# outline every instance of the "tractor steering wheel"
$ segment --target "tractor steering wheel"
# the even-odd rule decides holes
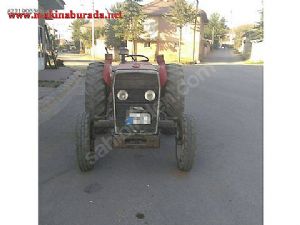
[[[137,62],[136,56],[137,57],[141,57],[146,58],[138,62],[148,62],[149,62],[149,58],[143,55],[134,54],[132,55],[126,55],[126,57],[131,57],[134,62]]]

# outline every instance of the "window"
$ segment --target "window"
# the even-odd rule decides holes
[[[144,47],[150,47],[150,41],[144,43]]]
[[[151,19],[147,19],[144,23],[144,30],[148,33],[152,33],[156,31],[157,29],[157,22],[155,20]]]

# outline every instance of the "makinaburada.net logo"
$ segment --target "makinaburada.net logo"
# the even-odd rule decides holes
[[[9,19],[94,19],[117,19],[122,18],[122,12],[108,12],[110,11],[105,12],[101,12],[97,10],[96,9],[94,13],[78,13],[71,10],[68,12],[59,12],[56,10],[50,10],[46,12],[38,12],[38,10],[33,10],[13,9],[9,9],[7,13],[9,17]]]

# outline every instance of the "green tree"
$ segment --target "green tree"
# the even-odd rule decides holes
[[[170,14],[169,12],[166,16],[166,17],[170,22],[172,24],[179,28],[179,43],[178,60],[180,63],[181,59],[181,51],[182,33],[182,29],[186,24],[191,23],[195,20],[196,12],[191,4],[190,4],[185,0],[175,0],[174,5],[171,6]]]
[[[123,28],[124,39],[127,40],[131,40],[133,43],[133,50],[134,54],[137,54],[137,39],[138,41],[140,35],[144,32],[144,28],[143,23],[146,17],[143,12],[142,10],[142,6],[138,3],[142,1],[143,0],[125,0],[122,8],[123,16],[120,20],[120,24]]]
[[[255,39],[262,40],[263,40],[264,36],[264,9],[262,8],[263,9],[259,10],[260,17],[260,21],[258,22],[257,23],[254,28],[256,35],[255,34]]]
[[[119,57],[118,51],[121,46],[121,42],[124,41],[125,41],[124,29],[122,25],[122,23],[120,19],[108,19],[105,28],[105,45],[110,48],[114,48],[114,51],[115,59],[118,59]],[[115,13],[119,12],[123,10],[122,5],[121,3],[118,3],[111,8],[111,12]]]
[[[122,41],[126,41],[128,40],[133,42],[133,50],[134,54],[137,54],[137,42],[140,35],[144,32],[144,28],[143,23],[146,17],[142,10],[142,6],[138,3],[143,0],[126,0],[122,3],[118,3],[110,9],[113,12],[117,12],[122,11],[122,18],[115,20],[107,20],[108,23],[105,30],[106,42],[107,46],[117,49],[119,48]]]
[[[71,23],[70,27],[72,30],[72,40],[73,40],[76,47],[77,48],[79,48],[80,44],[80,40],[82,35],[80,28],[83,25],[89,22],[88,21],[88,20],[81,19],[77,19],[75,20]]]
[[[92,47],[92,28],[87,28],[86,32],[82,32],[80,33],[80,37],[85,47],[90,48]],[[95,40],[99,38],[99,37],[104,35],[104,29],[100,28],[95,28],[95,32],[94,34]]]
[[[234,29],[235,37],[235,39],[234,48],[237,49],[241,46],[243,37],[247,37],[250,40],[263,40],[264,36],[264,20],[263,9],[261,9],[260,11],[259,9],[260,17],[260,21],[255,24],[246,24],[239,26]]]
[[[235,35],[234,44],[234,48],[237,49],[241,46],[243,37],[245,36],[245,34],[250,32],[253,31],[254,25],[255,24],[243,24],[245,25],[241,25],[233,29]]]
[[[210,16],[208,25],[205,28],[204,34],[205,38],[212,40],[214,46],[218,44],[218,40],[217,42],[215,41],[216,37],[219,37],[220,39],[224,38],[227,32],[228,32],[228,28],[226,25],[226,21],[224,17],[220,17],[222,16],[218,13],[214,13]]]

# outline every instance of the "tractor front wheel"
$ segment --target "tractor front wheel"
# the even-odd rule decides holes
[[[84,172],[92,170],[94,166],[96,160],[94,148],[94,138],[92,134],[93,130],[92,129],[92,123],[90,119],[89,114],[85,113],[82,113],[78,118],[78,120],[76,126],[76,147],[77,159],[78,165],[81,171]]]
[[[178,128],[176,139],[176,152],[177,166],[179,170],[186,171],[190,171],[193,165],[195,155],[196,147],[196,139],[194,126],[194,122],[191,116],[184,115],[179,123]]]

